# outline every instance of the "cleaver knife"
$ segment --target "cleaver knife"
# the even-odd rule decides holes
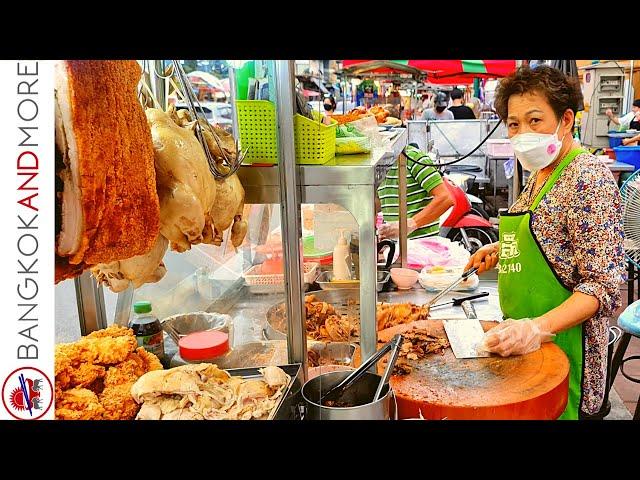
[[[478,319],[460,319],[458,320],[443,320],[443,325],[455,357],[461,359],[470,358],[489,357],[491,353],[478,349],[484,339],[484,331]]]
[[[489,357],[490,353],[478,349],[482,342],[484,337],[484,331],[479,321],[472,303],[469,297],[460,300],[460,302],[467,319],[453,320],[443,320],[443,325],[453,352],[456,358],[462,359],[469,358]]]

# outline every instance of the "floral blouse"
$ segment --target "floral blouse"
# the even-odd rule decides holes
[[[580,153],[566,168],[532,214],[532,229],[552,267],[568,288],[597,298],[601,304],[595,316],[584,322],[585,340],[583,390],[581,410],[588,414],[594,414],[601,408],[605,392],[609,319],[621,305],[620,285],[626,281],[626,268],[623,247],[622,199],[617,185],[609,168],[590,153]],[[528,210],[531,202],[530,195],[535,183],[535,173],[530,179],[509,212],[517,213]]]

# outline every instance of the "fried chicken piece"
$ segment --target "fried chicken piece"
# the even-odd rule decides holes
[[[137,348],[137,342],[132,330],[115,325],[108,328],[94,332],[74,343],[56,345],[55,356],[56,389],[56,417],[63,419],[134,419],[139,409],[130,392],[131,386],[139,377],[152,370],[158,370],[163,368],[158,358],[141,347]]]
[[[76,387],[89,388],[95,381],[104,377],[105,375],[105,368],[100,365],[96,365],[88,363],[81,363],[78,367],[70,369],[70,387]]]
[[[108,420],[130,420],[135,419],[140,407],[133,399],[130,391],[134,381],[130,381],[122,384],[106,387],[99,396],[100,403],[104,410],[103,419]]]
[[[63,354],[58,345],[56,345],[55,352],[54,368],[56,388],[67,389],[71,383],[71,378],[72,362],[67,356]]]
[[[82,338],[101,338],[110,337],[114,338],[117,337],[130,336],[134,336],[133,330],[116,324],[113,324],[104,329],[97,330]]]
[[[146,350],[142,347],[138,347],[135,353],[141,357],[145,363],[145,373],[154,370],[161,370],[164,368],[162,364],[156,355]]]
[[[137,346],[136,338],[132,335],[128,336],[108,337],[84,337],[80,340],[74,343],[68,344],[59,344],[57,347],[57,353],[64,355],[75,365],[82,363],[86,363],[110,365],[116,364],[123,361]]]
[[[110,367],[107,371],[104,384],[106,388],[127,383],[133,383],[141,376],[150,371],[163,369],[162,365],[156,356],[152,353],[148,352],[142,347],[138,347],[134,353],[129,354],[125,360],[117,365]]]
[[[100,403],[96,394],[88,389],[80,388],[74,388],[63,392],[56,389],[55,415],[57,419],[66,420],[95,420],[102,419],[105,410]]]

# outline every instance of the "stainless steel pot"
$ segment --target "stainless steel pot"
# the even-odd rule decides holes
[[[346,391],[341,400],[352,403],[358,406],[345,408],[325,407],[318,403],[320,396],[347,377],[352,371],[327,372],[314,378],[305,383],[302,389],[302,394],[305,404],[305,419],[314,420],[388,420],[395,417],[396,410],[391,403],[392,391],[387,384],[383,389],[383,395],[378,401],[359,405],[364,401],[370,401],[373,397],[381,378],[379,375],[368,372],[356,383]]]

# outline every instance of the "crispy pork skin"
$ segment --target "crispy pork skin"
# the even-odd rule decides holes
[[[55,262],[59,265],[78,265],[76,272],[71,267],[56,269],[56,282],[66,275],[74,275],[80,269],[100,263],[107,263],[146,254],[154,247],[159,230],[159,209],[151,134],[135,90],[142,71],[136,61],[93,61],[78,60],[58,62],[55,69],[56,111],[56,147],[62,154],[64,166],[58,174],[64,183],[61,199],[61,223],[56,245],[56,254],[66,259]]]

